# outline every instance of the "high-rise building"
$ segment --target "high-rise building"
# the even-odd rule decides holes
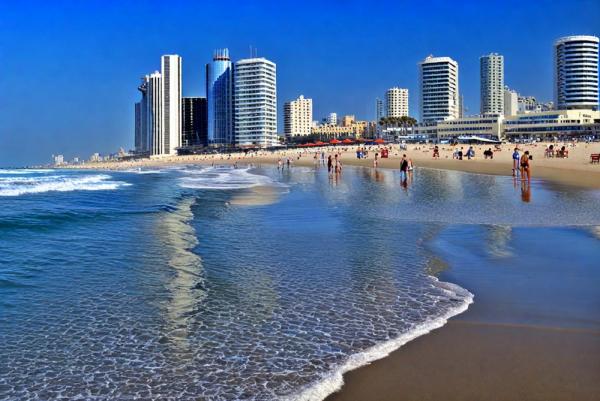
[[[384,107],[384,103],[382,99],[377,98],[376,101],[376,122],[379,122],[384,116],[385,118]]]
[[[195,146],[207,146],[207,99],[203,97],[182,97],[182,146],[188,147]]]
[[[394,87],[386,90],[386,117],[397,117],[408,116],[408,89]]]
[[[138,88],[142,95],[142,99],[140,102],[140,152],[146,153],[152,155],[159,155],[164,154],[163,125],[163,100],[162,91],[163,89],[161,72],[155,71],[155,72],[142,78],[142,82]]]
[[[557,109],[587,109],[598,110],[599,94],[598,88],[599,46],[599,38],[594,36],[569,36],[558,39],[554,46],[555,70],[555,104]]]
[[[251,58],[239,60],[235,63],[233,76],[234,88],[234,100],[233,104],[234,116],[234,133],[236,146],[243,147],[255,146],[262,147],[271,146],[278,142],[277,131],[276,69],[276,64],[264,58]]]
[[[301,95],[299,98],[293,101],[286,102],[284,106],[284,132],[288,137],[297,136],[303,136],[310,135],[312,122],[312,99],[306,99]]]
[[[176,55],[163,55],[161,59],[162,91],[163,123],[163,132],[162,136],[163,144],[163,151],[159,154],[172,155],[177,155],[177,148],[181,147],[182,129],[181,119],[182,111],[181,103],[182,89],[182,60],[180,56]]]
[[[504,115],[508,117],[508,116],[512,116],[517,114],[518,110],[518,94],[516,91],[512,90],[505,86],[504,93]]]
[[[503,56],[496,53],[491,54],[480,57],[480,111],[482,115],[487,113],[500,114],[504,114],[504,61]]]
[[[142,148],[141,144],[142,140],[141,114],[141,102],[135,102],[135,128],[134,147],[136,152],[142,152]]]
[[[337,113],[329,113],[328,117],[327,115],[326,123],[330,125],[337,125]]]
[[[423,122],[430,122],[447,120],[459,117],[460,108],[459,96],[458,63],[449,57],[437,57],[429,56],[420,63],[420,117]]]
[[[212,62],[206,65],[206,88],[208,112],[208,144],[216,147],[229,146],[234,144],[233,110],[233,92],[232,65],[229,55],[228,49],[215,50]]]

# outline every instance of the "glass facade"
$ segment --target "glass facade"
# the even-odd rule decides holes
[[[232,107],[233,95],[232,66],[227,49],[223,49],[215,51],[212,62],[206,65],[206,90],[208,106],[207,144],[220,147],[234,144],[233,130]]]

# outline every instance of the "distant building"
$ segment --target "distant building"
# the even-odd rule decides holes
[[[141,106],[141,102],[135,102],[135,130],[134,147],[136,152],[142,152],[142,123]]]
[[[332,125],[337,125],[337,114],[335,113],[331,113],[327,116],[326,123]]]
[[[344,127],[350,127],[355,121],[355,116],[353,115],[345,115],[342,117],[341,126]]]
[[[100,162],[102,159],[99,153],[93,153],[90,157],[89,161],[92,162]]]
[[[354,121],[353,116],[346,116],[353,118],[347,120],[348,125],[336,125],[326,124],[311,128],[311,134],[319,136],[323,139],[327,139],[343,137],[352,137],[359,138],[364,136],[372,130],[376,128],[366,121]]]
[[[52,155],[53,161],[54,166],[61,166],[65,164],[64,160],[64,156],[61,154],[57,155]]]
[[[460,111],[458,72],[458,63],[449,57],[437,57],[429,56],[419,64],[420,70],[420,114],[422,122],[431,122],[440,121],[458,118]]]
[[[505,86],[503,98],[504,104],[504,116],[512,116],[517,114],[518,110],[518,94],[516,91],[512,90]]]
[[[139,126],[140,132],[140,147],[135,149],[137,152],[152,155],[160,155],[163,149],[162,143],[163,131],[163,114],[164,112],[162,104],[162,75],[157,71],[142,78],[142,81],[138,88],[142,95],[140,103],[140,122]]]
[[[555,108],[553,102],[549,102],[543,103],[538,102],[535,97],[531,96],[518,96],[517,105],[518,103],[518,113],[522,114],[526,113],[535,112],[540,112],[552,110]]]
[[[481,138],[497,140],[501,138],[502,132],[502,123],[503,119],[502,115],[489,113],[481,116],[464,117],[452,120],[441,121],[437,123],[437,137],[441,139],[477,137]]]
[[[276,64],[264,58],[251,58],[237,61],[234,67],[234,132],[236,147],[270,147],[279,143],[277,132]]]
[[[384,101],[381,99],[377,98],[376,101],[376,121],[378,122],[384,117],[385,117],[384,105]]]
[[[397,117],[408,116],[409,109],[408,102],[408,89],[394,87],[386,90],[386,117]]]
[[[480,57],[480,111],[482,115],[487,113],[504,114],[504,59],[502,55],[493,53],[488,55]]]
[[[299,98],[293,101],[286,102],[284,105],[284,134],[289,137],[298,136],[306,136],[311,134],[312,120],[313,113],[312,112],[312,99],[306,99],[301,95]]]
[[[208,142],[207,127],[207,99],[203,97],[182,97],[182,147],[201,146],[207,146]]]
[[[212,62],[206,65],[206,80],[207,108],[208,120],[207,125],[208,145],[219,147],[234,145],[235,141],[234,135],[233,118],[233,78],[232,65],[229,55],[228,48],[214,51]]]
[[[555,103],[558,110],[569,109],[585,109],[598,110],[599,94],[598,86],[599,50],[599,38],[595,36],[569,36],[558,39],[554,46],[555,70]]]

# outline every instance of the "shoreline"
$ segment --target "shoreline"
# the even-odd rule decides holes
[[[71,169],[120,170],[167,167],[179,165],[231,165],[236,163],[245,164],[276,164],[280,158],[285,162],[289,157],[293,165],[308,167],[315,166],[314,153],[326,152],[326,155],[338,153],[343,164],[373,168],[375,152],[380,151],[382,146],[368,146],[369,156],[365,159],[356,159],[356,146],[297,149],[245,154],[241,153],[205,155],[172,156],[159,158],[141,159],[133,161],[101,162],[75,166],[64,166]],[[440,147],[440,158],[432,159],[432,146],[409,145],[407,150],[400,149],[399,145],[386,145],[390,149],[390,158],[378,160],[378,168],[391,169],[398,169],[401,156],[405,154],[411,159],[416,167],[458,171],[470,173],[506,176],[512,176],[512,145],[504,144],[492,159],[482,159],[480,155],[486,147],[475,147],[476,156],[471,160],[458,160],[452,158],[453,147]],[[545,144],[520,145],[521,153],[528,149],[534,157],[532,161],[532,178],[584,188],[600,189],[600,165],[589,163],[589,154],[600,153],[600,142],[590,144],[577,144],[569,149],[569,158],[544,158]]]

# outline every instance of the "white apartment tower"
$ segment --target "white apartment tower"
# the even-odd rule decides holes
[[[455,119],[459,117],[460,110],[459,93],[458,68],[458,63],[449,57],[437,57],[429,56],[419,64],[420,68],[420,117],[423,122],[431,122]]]
[[[504,100],[503,98],[504,106],[504,115],[507,117],[516,115],[518,111],[518,94],[516,91],[512,90],[505,86],[504,93]]]
[[[408,116],[408,89],[394,87],[386,90],[386,117],[397,117]]]
[[[337,113],[329,113],[326,120],[328,125],[337,125]]]
[[[504,60],[502,55],[494,53],[480,57],[480,111],[482,115],[491,113],[496,114],[504,114]]]
[[[599,46],[599,38],[594,36],[569,36],[558,39],[554,44],[555,74],[554,103],[557,110],[570,109],[587,109],[598,110],[599,94],[598,88]]]
[[[177,148],[181,147],[182,139],[182,123],[181,119],[182,111],[182,88],[181,57],[177,55],[165,55],[161,57],[162,88],[163,125],[162,148],[160,154],[173,155],[177,155]]]
[[[297,136],[305,136],[311,134],[312,120],[312,99],[306,99],[301,95],[298,99],[285,103],[284,108],[284,132],[288,137]]]
[[[260,147],[272,146],[277,140],[277,111],[276,88],[276,64],[264,58],[241,59],[235,63],[233,76],[234,86],[234,127],[236,146],[243,147],[255,146]]]
[[[157,71],[142,78],[138,89],[141,93],[139,126],[135,128],[139,131],[139,148],[137,151],[151,155],[159,155],[163,153],[162,127],[163,123],[162,90],[162,75]]]

